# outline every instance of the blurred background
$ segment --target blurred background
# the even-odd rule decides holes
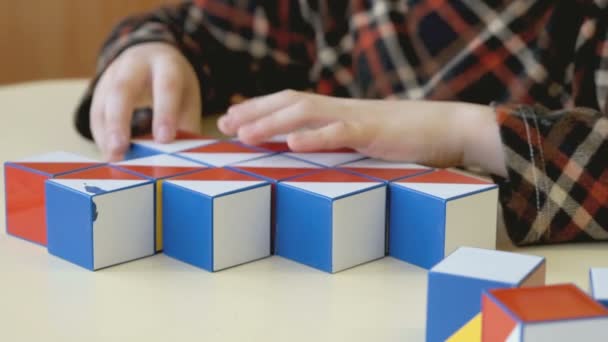
[[[96,57],[102,44],[114,25],[126,16],[147,11],[168,4],[182,2],[177,0],[23,0],[0,0],[0,85],[43,79],[92,77],[95,67]]]

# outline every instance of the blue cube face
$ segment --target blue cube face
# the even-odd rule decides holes
[[[141,145],[136,144],[132,144],[131,146],[125,155],[125,160],[129,160],[148,157],[156,155],[162,154],[163,152]]]
[[[439,199],[396,186],[391,185],[390,190],[389,213],[389,255],[399,259],[427,269],[432,267],[444,258],[445,244],[445,202]]]
[[[487,289],[509,287],[513,285],[499,282],[458,276],[449,274],[430,272],[428,280],[428,290],[426,338],[426,342],[443,342],[477,314],[481,311],[481,300],[483,291]]]
[[[169,256],[209,271],[213,271],[213,231],[212,227],[213,219],[211,215],[213,202],[213,198],[185,189],[171,183],[163,182],[163,231],[164,253]]]
[[[62,187],[53,183],[47,182],[45,186],[46,190],[48,239],[48,249],[49,253],[54,255],[90,270],[94,270],[93,249],[93,222],[97,217],[97,211],[90,197],[80,193]]]
[[[295,189],[279,183],[276,189],[277,193],[276,212],[276,254],[281,256],[304,264],[328,272],[332,272],[332,201],[327,198]]]

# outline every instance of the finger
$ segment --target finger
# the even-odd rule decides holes
[[[153,120],[153,136],[158,142],[165,143],[172,141],[175,137],[178,119],[184,87],[183,69],[177,67],[175,62],[169,58],[162,58],[155,62],[152,72],[153,78],[153,107],[154,111]]]
[[[200,96],[200,89],[196,77],[193,77],[193,79],[188,81],[188,85],[185,87],[182,99],[182,103],[177,128],[182,131],[186,131],[200,134],[202,126],[202,108]]]
[[[291,90],[286,90],[275,93],[248,100],[242,103],[230,107],[227,114],[218,121],[218,127],[224,134],[231,135],[235,135],[240,127],[292,104],[310,95]]]
[[[104,112],[104,102],[105,95],[103,89],[103,84],[101,79],[95,88],[93,95],[89,114],[90,118],[90,129],[94,140],[100,150],[103,159],[107,160],[109,156],[105,148],[105,144],[103,138],[104,137],[103,132],[105,131]]]
[[[114,161],[122,159],[129,145],[130,135],[130,125],[133,113],[140,95],[144,89],[146,77],[146,71],[134,65],[132,70],[124,70],[127,68],[119,68],[117,71],[118,75],[112,84],[108,86],[108,92],[105,99],[104,124],[103,140],[107,155],[109,160]]]
[[[342,148],[351,148],[355,149],[360,148],[366,145],[367,141],[364,130],[356,124],[343,121],[335,121],[326,126],[317,129],[295,132],[288,136],[288,144],[291,150],[298,152],[305,152],[325,150],[330,150]]]
[[[331,116],[323,112],[309,100],[302,100],[298,102],[281,109],[276,112],[240,127],[238,131],[238,137],[244,142],[250,144],[256,144],[267,140],[277,135],[287,134],[303,128],[306,128],[313,125],[316,126],[325,124],[332,120]]]

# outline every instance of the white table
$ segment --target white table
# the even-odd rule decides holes
[[[93,273],[51,256],[43,248],[5,235],[3,226],[0,235],[0,341],[297,341],[424,341],[426,301],[426,271],[388,257],[332,276],[278,257],[273,257],[213,274],[189,266],[162,255],[156,256]],[[95,146],[79,137],[73,127],[72,113],[87,83],[83,80],[44,82],[0,87],[0,161],[6,161],[55,150],[67,150],[93,157],[98,157]],[[545,256],[548,260],[548,283],[573,282],[584,289],[588,288],[587,272],[590,266],[608,267],[608,244],[581,244],[520,249],[521,252]],[[4,209],[1,210],[0,222],[4,223]],[[0,206],[5,208],[2,195]]]

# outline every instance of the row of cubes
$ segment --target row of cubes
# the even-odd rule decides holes
[[[298,154],[281,152],[286,146],[284,142],[272,142],[262,148],[246,146],[237,142],[184,138],[171,144],[157,145],[150,140],[136,141],[127,160],[113,165],[102,165],[92,160],[65,153],[56,153],[5,164],[7,233],[47,246],[52,254],[93,270],[148,256],[163,250],[168,255],[205,269],[215,271],[268,256],[273,253],[331,273],[383,257],[388,247],[390,255],[429,269],[458,246],[465,245],[493,248],[495,244],[497,191],[494,185],[474,177],[447,170],[432,170],[418,165],[390,163],[369,159],[351,151]]]

